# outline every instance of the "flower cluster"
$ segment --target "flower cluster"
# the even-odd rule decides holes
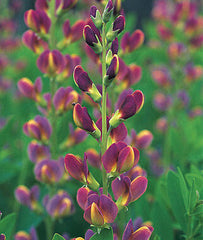
[[[155,4],[152,13],[157,23],[156,27],[158,35],[158,39],[156,43],[159,47],[159,49],[163,49],[164,53],[167,57],[168,61],[165,65],[159,65],[153,66],[151,73],[153,79],[155,83],[159,88],[154,95],[154,104],[155,108],[162,112],[164,115],[159,118],[156,123],[156,129],[167,138],[169,130],[172,127],[177,126],[177,123],[175,113],[180,112],[185,112],[190,118],[190,113],[193,112],[193,104],[190,98],[190,87],[195,85],[193,84],[202,77],[203,73],[202,67],[195,64],[194,54],[203,46],[203,32],[201,26],[202,18],[198,13],[198,9],[195,2],[187,1],[189,2],[181,1],[174,3],[162,0],[155,1]],[[170,165],[164,153],[157,158],[157,161],[154,161],[154,156],[158,151],[155,149],[149,151],[149,155],[152,162],[156,165],[155,169],[162,169],[162,170],[157,172],[163,172],[163,168],[160,164],[160,159],[161,157],[167,168]],[[203,114],[201,109],[197,114],[197,116]],[[170,148],[168,145],[166,148]]]
[[[81,102],[82,98],[71,86],[67,86],[67,79],[72,76],[75,66],[79,64],[81,60],[79,56],[73,53],[69,54],[65,50],[72,44],[77,42],[82,36],[84,26],[86,22],[82,20],[78,20],[72,25],[66,17],[67,12],[72,15],[72,9],[77,3],[77,1],[36,0],[35,5],[35,10],[31,9],[25,12],[24,17],[25,23],[29,29],[23,35],[22,40],[25,46],[33,52],[37,58],[36,65],[42,74],[33,81],[25,77],[20,79],[18,83],[18,88],[21,95],[34,101],[41,114],[36,116],[25,123],[23,127],[24,134],[33,140],[28,144],[28,155],[34,166],[34,175],[36,180],[43,185],[39,186],[35,186],[30,189],[23,185],[16,188],[15,195],[17,200],[22,204],[39,214],[43,214],[45,220],[47,225],[47,239],[51,238],[54,231],[54,221],[63,217],[72,215],[75,209],[72,198],[65,189],[65,182],[71,177],[65,175],[64,160],[62,156],[63,152],[69,148],[74,146],[85,140],[87,136],[85,131],[70,125],[69,135],[67,129],[66,138],[58,141],[59,129],[59,120],[65,118],[65,114],[73,109],[73,104]],[[18,232],[15,237],[17,239],[37,239],[32,237],[32,233],[28,234],[23,232]],[[56,28],[60,29],[62,34],[60,40],[56,33]],[[50,89],[46,85],[47,77],[49,80]],[[48,92],[44,93],[43,89],[48,89]],[[41,191],[42,197],[38,197]],[[43,192],[41,188],[46,189]]]
[[[94,120],[88,108],[83,106],[79,103],[75,104],[73,111],[73,119],[77,127],[84,130],[99,142],[101,147],[100,154],[94,149],[88,149],[84,154],[83,160],[79,156],[69,153],[65,155],[64,162],[66,171],[74,178],[82,183],[83,187],[79,188],[77,195],[77,201],[79,205],[84,211],[84,219],[99,232],[104,228],[110,228],[112,223],[114,223],[118,214],[131,203],[135,201],[143,195],[147,187],[147,182],[146,173],[138,164],[140,158],[140,154],[138,148],[144,148],[149,146],[153,138],[152,134],[148,130],[144,130],[137,134],[132,130],[132,136],[127,136],[127,129],[125,125],[125,121],[132,117],[140,111],[144,102],[144,94],[139,90],[127,89],[141,78],[141,68],[137,66],[132,65],[128,67],[121,58],[122,55],[129,53],[141,46],[144,39],[144,35],[141,30],[137,30],[131,35],[128,33],[124,34],[121,40],[121,50],[119,53],[119,42],[117,37],[121,34],[125,26],[125,17],[122,15],[112,17],[115,6],[111,0],[109,0],[105,5],[103,13],[94,6],[90,8],[90,19],[84,27],[83,32],[83,36],[87,45],[86,48],[88,55],[95,60],[101,70],[102,80],[98,86],[92,76],[86,72],[84,68],[79,65],[75,67],[73,76],[76,85],[83,93],[83,99],[93,106],[96,120]],[[149,239],[153,230],[151,226],[143,225],[135,233],[131,220],[123,234],[123,239]],[[102,173],[102,183],[94,176],[88,165],[99,168]],[[112,94],[118,93],[119,97],[117,102],[109,99],[109,89]],[[96,233],[90,229],[86,232],[85,239],[88,239]],[[110,186],[113,193],[113,197],[110,195]],[[126,84],[119,84],[120,81]]]

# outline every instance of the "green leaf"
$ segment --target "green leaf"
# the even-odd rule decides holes
[[[99,233],[94,234],[90,239],[91,240],[105,240],[103,239],[108,240],[113,240],[113,233],[112,228],[108,229],[101,229],[103,230]]]
[[[189,207],[190,213],[191,213],[196,204],[197,197],[196,194],[195,179],[193,179],[193,181],[192,185],[190,189],[189,202]]]
[[[178,169],[179,177],[180,185],[183,198],[185,206],[186,209],[189,210],[188,201],[188,197],[189,195],[187,186],[183,175],[179,167],[176,169]]]
[[[168,194],[170,201],[172,210],[174,215],[176,219],[180,225],[183,231],[186,232],[187,230],[187,224],[186,209],[184,203],[184,198],[181,189],[180,184],[180,180],[178,176],[173,171],[169,171],[167,177],[167,182]]]
[[[65,240],[62,236],[57,233],[55,233],[52,239],[53,240]]]
[[[161,239],[168,240],[173,240],[173,231],[172,222],[171,218],[166,209],[165,206],[157,202],[157,203],[154,204],[152,211],[152,219],[154,230],[155,233],[159,235]]]
[[[14,227],[15,227],[16,219],[16,215],[17,214],[13,213],[11,214],[10,214],[2,219],[0,222],[0,233],[2,233],[6,235],[6,239],[9,240],[10,240],[12,236],[11,237]]]

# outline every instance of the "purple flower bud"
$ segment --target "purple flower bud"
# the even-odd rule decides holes
[[[171,106],[172,102],[172,98],[168,95],[166,95],[162,93],[157,93],[154,98],[154,104],[156,108],[162,111],[165,111]]]
[[[96,44],[98,43],[98,41],[94,32],[90,26],[88,25],[87,24],[84,28],[83,33],[84,38],[86,42],[88,45],[93,47],[95,43]]]
[[[90,11],[90,16],[94,17],[95,18],[96,17],[97,7],[95,6],[91,6]]]
[[[113,55],[118,53],[119,44],[118,43],[118,38],[115,38],[112,42],[111,46],[111,50]]]
[[[125,25],[125,20],[124,16],[121,15],[117,17],[113,24],[113,31],[117,31],[117,34],[121,33],[124,29]]]
[[[105,81],[106,86],[107,86],[112,82],[112,78],[113,80],[117,74],[119,70],[119,60],[117,55],[114,55],[110,64],[107,70]]]
[[[100,138],[101,134],[100,130],[97,127],[95,123],[94,123],[89,115],[86,107],[81,107],[81,105],[80,104],[76,104],[73,111],[73,118],[76,125],[82,129],[86,131],[96,138]]]
[[[36,10],[40,10],[47,11],[49,6],[48,5],[47,0],[36,0],[35,4],[35,8]]]
[[[97,168],[101,169],[101,157],[100,155],[95,149],[91,148],[92,149],[88,149],[86,152],[87,158],[88,163],[92,166],[96,168]]]
[[[64,161],[66,171],[74,178],[79,181],[85,184],[88,184],[90,188],[97,189],[98,189],[99,185],[98,183],[91,174],[88,169],[87,162],[87,157],[85,153],[83,162],[79,157],[77,157],[72,154],[66,154]]]

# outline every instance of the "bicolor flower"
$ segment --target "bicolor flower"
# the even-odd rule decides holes
[[[60,181],[61,178],[63,174],[63,172],[59,162],[58,161],[46,159],[46,160],[41,161],[36,164],[35,167],[34,171],[36,179],[39,181],[49,184],[53,184]]]
[[[93,121],[88,113],[87,109],[86,107],[82,107],[79,103],[74,106],[73,114],[73,118],[76,125],[82,129],[86,131],[94,137],[98,139],[99,137],[100,139],[101,133],[99,129],[98,129],[96,125]]]
[[[79,0],[63,0],[63,10],[67,10],[74,7],[78,1]]]
[[[85,25],[85,22],[82,20],[80,20],[76,21],[72,27],[70,25],[70,21],[68,20],[66,20],[63,25],[63,33],[65,38],[64,42],[66,43],[64,44],[68,44],[78,41],[80,39],[81,39],[83,33],[83,29]]]
[[[166,87],[171,86],[172,82],[171,76],[167,68],[163,67],[157,67],[152,70],[152,77],[157,84],[161,86]]]
[[[28,136],[36,139],[40,141],[45,142],[50,138],[52,130],[51,126],[48,120],[44,117],[42,117],[38,115],[39,116],[36,116],[34,120],[30,120],[26,123],[24,124],[23,129],[24,133]]]
[[[87,162],[87,157],[85,153],[84,155],[84,159],[83,161],[78,157],[72,154],[66,154],[64,161],[66,170],[72,177],[93,189],[98,189],[99,185],[98,183],[89,171],[88,169]]]
[[[139,228],[136,230],[134,230],[133,223],[131,219],[130,220],[126,226],[126,227],[123,234],[122,239],[123,240],[148,240],[150,237],[152,233],[153,229],[146,226],[143,226]]]
[[[57,81],[64,81],[65,79],[70,77],[73,73],[75,66],[78,66],[76,65],[80,64],[81,60],[79,56],[75,55],[70,55],[66,54],[64,57],[65,62],[65,66],[63,71],[62,71],[61,75],[57,76]]]
[[[100,102],[101,100],[101,95],[97,88],[90,78],[89,77],[87,73],[83,69],[79,64],[78,66],[76,66],[74,70],[74,75],[73,73],[75,83],[81,90],[82,91],[86,93],[96,102]]]
[[[131,94],[127,95],[123,101],[119,108],[112,117],[109,122],[111,127],[115,128],[116,127],[122,122],[131,117],[136,113],[139,112],[142,107],[144,103],[144,97],[143,93],[139,90],[137,90]]]
[[[44,200],[43,202],[47,212],[48,212],[48,214],[54,218],[59,218],[72,215],[74,211],[74,207],[73,202],[71,198],[68,193],[63,190],[59,190],[53,197],[45,196]]]
[[[147,130],[144,130],[140,131],[137,135],[134,131],[135,134],[132,137],[131,145],[135,146],[139,149],[147,148],[151,143],[153,139],[153,136],[151,132]]]
[[[90,16],[96,27],[96,28],[101,29],[102,25],[102,18],[100,13],[96,6],[91,6],[90,11]]]
[[[108,42],[112,42],[117,36],[119,34],[124,30],[125,24],[125,17],[121,15],[117,17],[114,22],[110,30],[107,32],[106,37],[108,41]]]
[[[123,142],[119,142],[117,143],[113,143],[106,151],[102,157],[102,159],[103,165],[108,174],[109,173],[110,173],[114,175],[117,175],[121,173],[126,172],[132,168],[132,167],[138,163],[139,159],[139,152],[136,148],[129,146]]]
[[[102,47],[99,39],[97,35],[94,31],[90,25],[86,25],[83,30],[83,35],[84,39],[89,46],[93,49],[95,53],[100,54],[102,51]]]
[[[102,226],[107,223],[113,223],[116,217],[118,212],[118,208],[114,202],[111,198],[103,194],[100,196],[97,194],[91,194],[88,198],[87,202],[87,206],[84,213],[84,218],[88,223],[98,227]]]
[[[135,178],[135,179],[131,181],[129,177],[122,174],[120,177],[113,180],[112,185],[111,185],[115,200],[117,201],[116,203],[119,209],[120,209],[124,206],[126,206],[130,203],[135,201],[143,195],[146,190],[148,181],[147,181],[146,177],[142,176],[139,176]]]
[[[19,231],[15,234],[14,239],[17,240],[38,240],[37,234],[35,228],[31,228],[29,233],[28,233],[24,231]]]
[[[47,0],[36,0],[35,3],[35,9],[38,10],[42,10],[46,12],[48,9],[49,8]]]
[[[31,10],[33,9],[26,11],[24,15],[24,20],[26,25],[34,31],[38,33],[47,34],[49,31],[51,25],[51,21],[50,19],[44,11],[38,10]]]
[[[139,30],[134,31],[132,35],[130,37],[130,33],[128,32],[124,34],[121,40],[121,46],[123,53],[126,53],[131,52],[138,48],[143,44],[144,40],[144,34],[141,30],[137,29]]]
[[[38,144],[36,141],[32,141],[29,145],[28,148],[28,152],[29,158],[32,162],[36,163],[46,159],[49,159],[50,157],[50,150],[48,146]]]
[[[57,113],[57,114],[61,114],[71,109],[72,109],[73,104],[77,102],[80,102],[80,97],[78,93],[71,87],[63,88],[65,87],[60,87],[56,92],[54,96],[53,101],[54,106]]]
[[[18,84],[18,88],[21,93],[26,97],[32,99],[37,102],[43,101],[42,100],[40,94],[41,94],[42,88],[42,82],[40,77],[38,77],[35,81],[34,85],[31,80],[27,78],[23,78],[19,80]]]
[[[105,85],[108,86],[110,85],[113,80],[116,76],[119,70],[119,59],[117,55],[115,54],[112,59],[110,64],[107,70],[106,75],[104,78]]]
[[[87,134],[85,131],[79,128],[74,129],[72,125],[73,124],[69,124],[69,135],[67,139],[61,144],[60,148],[62,149],[66,149],[75,145],[79,144],[79,143],[84,141],[88,135]]]
[[[31,209],[37,211],[39,210],[38,200],[39,198],[39,187],[36,185],[35,185],[30,189],[23,185],[21,185],[17,187],[15,191],[15,196],[18,201],[23,205],[25,205]]]
[[[124,65],[124,62],[122,62],[122,64],[119,69],[118,76],[117,74],[118,84],[119,88],[123,89],[127,89],[133,85],[139,82],[142,76],[142,68],[140,66],[133,64],[129,65],[131,66]],[[121,61],[119,58],[119,63],[121,63]]]
[[[129,172],[124,173],[124,176],[126,176],[130,178],[131,182],[136,178],[139,176],[143,176],[146,177],[147,175],[146,171],[138,165],[135,165],[135,166],[128,171]]]
[[[26,31],[23,35],[22,40],[25,45],[31,50],[35,53],[37,54],[41,54],[44,50],[48,49],[48,44],[39,37],[38,37],[36,33],[31,30]]]
[[[64,56],[58,50],[54,50],[50,51],[51,50],[45,50],[39,57],[37,60],[37,66],[40,70],[41,72],[46,74],[52,77],[55,76],[63,71],[65,67],[65,63]]]
[[[84,210],[85,210],[87,202],[87,201],[89,194],[91,194],[96,193],[92,191],[87,187],[82,187],[78,189],[77,194],[77,202],[80,207]]]

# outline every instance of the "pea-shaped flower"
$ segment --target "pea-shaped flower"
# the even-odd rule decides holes
[[[82,129],[86,131],[94,137],[98,139],[99,137],[100,139],[101,133],[99,129],[98,129],[96,125],[93,121],[88,113],[87,109],[86,107],[82,107],[79,103],[74,106],[73,114],[73,118],[76,125]]]
[[[50,157],[50,151],[48,146],[38,144],[36,141],[32,141],[29,145],[28,148],[28,152],[29,158],[32,162],[36,163],[46,159],[49,159]]]
[[[97,88],[90,78],[89,77],[87,73],[87,72],[84,71],[82,67],[78,65],[75,69],[74,72],[74,79],[75,83],[82,91],[86,93],[96,102],[100,102],[101,100],[101,95]]]
[[[22,40],[25,45],[31,50],[35,53],[38,54],[39,54],[46,49],[48,49],[48,44],[40,38],[38,37],[36,33],[31,30],[26,31],[23,35]]]
[[[63,171],[60,165],[60,162],[53,160],[46,159],[46,160],[41,161],[37,163],[34,170],[35,176],[38,181],[44,182],[49,184],[53,184],[60,181],[58,180],[62,179],[61,178],[63,174]]]
[[[34,31],[38,33],[40,33],[44,34],[48,33],[51,25],[51,21],[50,19],[44,11],[38,10],[31,10],[33,9],[26,11],[24,17],[25,24]]]
[[[57,114],[61,114],[71,109],[73,103],[80,102],[80,97],[78,93],[70,87],[64,88],[65,87],[60,87],[56,92],[53,99],[53,103],[56,110]]]
[[[50,138],[52,130],[51,126],[48,120],[44,117],[42,117],[38,115],[39,116],[36,116],[34,120],[30,120],[26,123],[24,124],[23,129],[24,133],[28,136],[36,139],[40,141],[45,142]]]
[[[59,190],[54,196],[50,198],[47,194],[44,199],[44,204],[48,214],[54,218],[58,218],[66,216],[70,216],[74,211],[74,206],[72,200],[69,195],[68,193],[63,190]]]
[[[102,159],[103,165],[108,174],[109,173],[110,173],[114,175],[118,175],[119,174],[127,171],[130,170],[133,166],[137,164],[139,160],[139,153],[138,149],[128,146],[123,142],[119,142],[117,143],[113,143],[106,151],[102,157]]]
[[[99,185],[98,183],[90,172],[89,172],[87,164],[87,157],[85,153],[84,155],[84,159],[83,161],[78,157],[72,154],[66,154],[64,161],[65,167],[65,168],[70,175],[77,180],[87,185],[91,188],[94,189],[98,189]]]
[[[133,223],[131,219],[130,220],[126,226],[126,227],[123,234],[122,239],[123,240],[148,240],[150,237],[152,233],[153,229],[154,228],[150,228],[146,226],[143,226],[139,228],[136,230],[134,230]]]
[[[41,79],[42,78],[38,77],[35,82],[34,85],[31,80],[27,78],[23,78],[19,80],[18,84],[18,88],[21,93],[26,97],[32,99],[37,102],[43,101],[42,100],[40,95],[42,90],[42,84]]]
[[[139,112],[143,105],[144,101],[144,97],[143,93],[139,90],[137,90],[131,94],[128,94],[123,101],[120,107],[119,108],[110,120],[109,122],[111,127],[115,128],[116,127],[122,122],[131,117],[136,113]]]
[[[135,178],[135,179],[131,181],[129,177],[122,174],[121,176],[120,174],[120,178],[116,178],[112,183],[112,188],[115,200],[117,200],[116,205],[120,208],[124,207],[122,206],[127,206],[130,202],[134,202],[135,201],[143,195],[146,190],[148,181],[147,181],[146,177],[142,176],[139,176]]]
[[[113,223],[116,217],[118,212],[118,208],[114,202],[110,197],[103,194],[100,196],[97,194],[91,194],[88,198],[87,202],[87,206],[84,213],[84,219],[89,223],[93,225],[98,227],[102,226],[106,223]]]
[[[45,50],[39,57],[37,60],[37,65],[41,72],[46,74],[51,77],[53,77],[60,73],[64,70],[65,66],[65,60],[63,55],[58,50],[54,50],[50,51],[51,50]]]
[[[130,33],[128,32],[124,34],[121,40],[121,47],[123,52],[126,53],[131,52],[136,49],[140,47],[142,44],[144,40],[144,33],[140,30],[139,29],[137,30],[130,36]]]
[[[31,209],[36,211],[39,210],[38,202],[39,194],[39,187],[36,185],[29,189],[25,186],[23,185],[21,185],[17,187],[15,191],[15,196],[18,201],[23,205],[25,205]]]

